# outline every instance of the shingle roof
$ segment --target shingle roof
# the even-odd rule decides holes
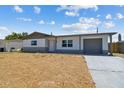
[[[52,36],[44,33],[38,32],[34,32],[32,33],[25,38],[26,39],[38,39],[43,38],[50,37]]]
[[[25,38],[28,39],[37,39],[51,37],[61,37],[74,36],[86,36],[99,35],[112,35],[117,34],[117,32],[113,32],[99,33],[93,33],[83,34],[79,34],[65,35],[55,35],[57,36],[52,35],[52,36],[44,33],[38,32],[34,32],[32,33]]]

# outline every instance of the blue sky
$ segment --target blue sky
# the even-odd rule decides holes
[[[50,34],[51,32],[56,35],[67,34],[71,34],[88,33],[92,33],[96,32],[96,28],[98,27],[99,28],[99,32],[117,32],[122,34],[122,38],[124,39],[124,6],[118,6],[107,5],[91,6],[68,6],[48,5],[37,6],[25,5],[20,6],[16,5],[10,6],[5,5],[1,5],[0,8],[0,38],[4,38],[7,35],[13,32],[26,32],[30,33],[36,31],[42,32],[45,33]],[[113,37],[114,41],[117,41],[117,35]]]

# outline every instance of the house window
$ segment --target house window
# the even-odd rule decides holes
[[[62,47],[73,47],[73,40],[62,40]]]
[[[35,40],[36,41],[31,41],[31,45],[37,45],[37,41]]]
[[[12,47],[11,50],[14,50],[16,48]]]
[[[66,40],[62,40],[62,47],[67,47],[67,41]]]
[[[73,41],[72,40],[68,40],[68,47],[73,47]]]

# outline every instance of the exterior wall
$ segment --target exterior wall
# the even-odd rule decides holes
[[[48,50],[48,48],[46,47],[23,47],[23,52],[47,52]]]
[[[11,50],[11,48],[16,48],[13,50],[17,51],[15,50],[20,49],[22,48],[22,41],[7,41],[6,44],[6,51],[10,52]]]
[[[57,41],[56,50],[58,52],[70,52],[77,53],[75,52],[79,53],[83,53],[84,48],[84,44],[83,46],[84,43],[83,40],[86,39],[98,38],[102,38],[102,48],[103,54],[107,54],[108,52],[108,35],[94,35],[92,36],[76,36],[62,37],[57,37]],[[62,40],[73,40],[73,47],[62,47]]]
[[[79,50],[79,36],[75,36],[71,37],[72,36],[68,37],[57,37],[57,43],[56,50]],[[73,47],[62,47],[62,40],[73,40]]]
[[[81,36],[81,50],[84,50],[83,40],[86,39],[98,38],[102,38],[102,49],[104,54],[104,52],[107,53],[108,51],[108,35],[101,35],[97,36],[96,35],[92,36]]]
[[[5,46],[5,41],[4,40],[0,40],[0,48],[6,47]]]
[[[47,44],[44,42],[47,40],[43,39],[29,39],[27,40],[23,40],[23,47],[46,47]],[[35,40],[37,41],[37,45],[33,46],[31,45],[31,41],[32,41]]]
[[[44,52],[48,51],[48,40],[44,39],[30,39],[26,40],[23,40],[23,51],[26,52]],[[37,45],[33,45],[35,46],[31,45],[31,41],[32,41],[35,40],[37,41]]]

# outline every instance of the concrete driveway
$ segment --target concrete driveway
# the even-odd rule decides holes
[[[95,81],[96,85],[96,87],[103,88],[124,88],[124,58],[109,56],[93,56],[85,55],[84,58],[85,56],[88,66],[88,67],[92,76],[94,81]]]

